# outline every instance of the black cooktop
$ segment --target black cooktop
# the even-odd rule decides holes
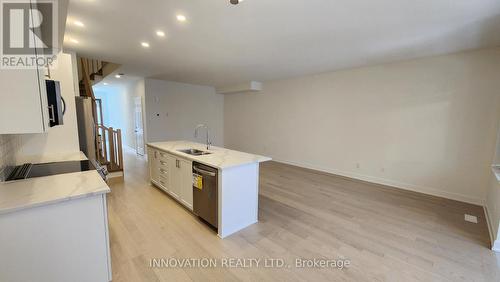
[[[83,160],[81,161],[75,161],[55,162],[49,163],[29,164],[25,164],[18,166],[16,166],[7,178],[7,181],[23,179],[37,177],[54,175],[93,170],[97,170],[90,160]]]

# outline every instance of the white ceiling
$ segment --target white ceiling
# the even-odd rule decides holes
[[[251,80],[263,81],[323,72],[358,66],[369,65],[478,48],[500,45],[500,0],[263,0],[248,0],[237,6],[230,5],[228,0],[70,0],[66,36],[79,40],[78,44],[67,41],[64,46],[83,55],[123,64],[121,71],[131,75],[158,78],[190,83],[223,86]],[[187,16],[187,22],[181,23],[176,20],[177,12]],[[165,30],[166,36],[163,40],[154,34],[157,29]],[[85,25],[84,29],[71,23],[75,20],[81,20]],[[151,46],[148,50],[140,45],[141,40],[149,42]]]

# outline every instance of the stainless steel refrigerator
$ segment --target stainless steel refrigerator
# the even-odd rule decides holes
[[[79,140],[80,150],[85,153],[85,154],[89,160],[96,161],[96,142],[95,136],[96,130],[92,112],[93,104],[91,97],[86,97],[76,96],[76,108]]]

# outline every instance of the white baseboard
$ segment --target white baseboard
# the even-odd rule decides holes
[[[483,208],[485,215],[488,229],[489,233],[490,241],[492,244],[492,250],[499,252],[500,251],[498,248],[500,248],[500,242],[498,243],[497,248],[497,250],[495,250],[495,236],[492,229],[492,221],[486,204],[485,206],[484,204]]]
[[[500,254],[500,240],[495,240],[493,244],[492,250],[496,252],[499,252]]]
[[[319,171],[323,172],[347,177],[369,182],[406,190],[425,194],[449,199],[472,204],[482,206],[484,206],[484,200],[481,198],[472,197],[465,195],[444,191],[438,190],[433,188],[420,186],[391,180],[382,178],[358,174],[328,168],[320,167],[314,165],[294,162],[276,159],[272,159],[277,162],[305,168]]]
[[[124,145],[123,148],[123,150],[129,152],[127,153],[132,153],[136,154],[137,151],[135,147],[132,147],[128,145]],[[146,153],[147,151],[146,148],[144,152],[146,152],[142,155],[139,156],[142,156],[147,155]]]
[[[123,144],[123,148],[124,150],[133,151],[135,152],[136,150],[137,149],[133,147],[125,144]]]
[[[116,178],[123,178],[124,176],[124,171],[116,171],[114,172],[109,172],[106,177],[107,181],[108,180]]]

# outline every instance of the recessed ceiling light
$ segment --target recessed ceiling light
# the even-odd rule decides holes
[[[141,42],[142,47],[149,48],[150,46],[151,45],[147,42]]]
[[[116,78],[121,78],[121,75],[120,74],[116,74],[115,77]]]
[[[73,38],[69,39],[70,41],[71,42],[77,44],[79,43],[79,41]]]
[[[165,33],[163,31],[159,30],[157,32],[156,30],[156,35],[160,37],[164,37],[165,35]]]
[[[104,82],[103,85],[108,85],[108,83],[106,82]]]
[[[78,21],[74,21],[74,24],[77,26],[82,27],[86,26],[82,23],[84,22]]]
[[[176,16],[178,21],[183,22],[185,22],[187,20],[186,16],[185,16],[181,14],[180,14]]]

